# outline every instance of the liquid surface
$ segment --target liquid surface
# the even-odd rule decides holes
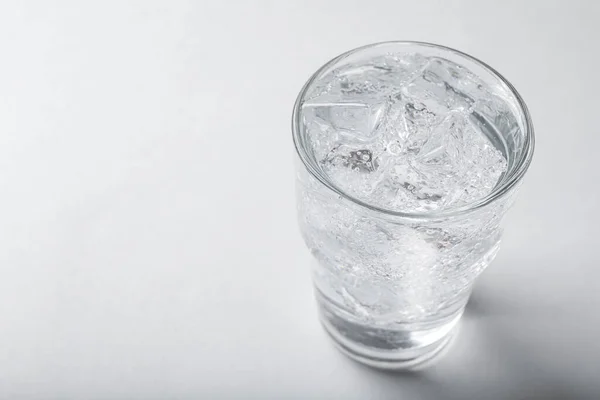
[[[494,135],[482,115],[489,115],[504,107],[502,99],[467,69],[443,58],[427,57],[417,54],[389,54],[333,70],[321,78],[308,90],[301,111],[306,130],[306,144],[324,175],[338,188],[349,195],[377,207],[402,212],[423,212],[452,209],[485,197],[492,191],[507,168],[507,161],[497,141],[488,139]]]

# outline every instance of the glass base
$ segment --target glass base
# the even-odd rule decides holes
[[[332,304],[319,301],[321,322],[338,349],[354,360],[374,368],[389,370],[418,370],[430,366],[439,360],[446,352],[456,335],[463,309],[461,309],[453,315],[444,318],[435,324],[419,325],[413,324],[394,329],[363,325],[343,318],[331,309]]]

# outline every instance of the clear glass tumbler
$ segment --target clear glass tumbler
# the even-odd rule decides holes
[[[312,272],[321,321],[327,332],[342,351],[356,360],[378,368],[407,369],[418,367],[441,352],[452,337],[470,295],[475,279],[491,263],[498,251],[502,232],[501,220],[512,203],[533,155],[534,137],[532,124],[525,104],[513,86],[491,67],[468,55],[442,46],[415,42],[386,42],[358,48],[336,57],[314,73],[300,92],[293,110],[293,138],[296,149],[297,207],[301,234],[312,255]],[[436,207],[437,197],[430,197],[432,207],[408,211],[371,202],[369,198],[331,178],[324,169],[325,152],[341,149],[340,140],[359,144],[344,157],[343,167],[352,164],[355,173],[370,172],[384,164],[382,157],[401,154],[402,146],[418,155],[419,151],[406,144],[430,124],[436,124],[448,116],[417,120],[415,110],[426,110],[428,115],[459,113],[486,135],[489,143],[501,153],[506,161],[505,168],[487,194],[445,207]],[[325,107],[325,127],[311,125],[307,103],[331,89],[332,76],[350,77],[365,74],[355,97],[388,91],[390,101],[403,101],[401,112],[409,112],[397,133],[402,140],[384,143],[380,154],[375,150],[356,151],[361,146],[369,148],[382,134],[373,127],[372,118],[389,118],[388,129],[398,117],[387,105],[380,111],[351,102],[321,101],[320,106]],[[369,80],[369,73],[379,73],[367,61],[393,56],[399,64],[385,72],[390,79],[384,86]],[[406,94],[421,88],[422,103],[407,105]],[[350,135],[330,134],[333,117],[343,120],[335,126]],[[369,127],[363,137],[353,137],[352,133],[365,126]],[[452,66],[440,72],[435,70],[439,63]],[[474,164],[465,168],[465,174],[473,173]],[[393,74],[401,74],[402,78],[395,82]]]

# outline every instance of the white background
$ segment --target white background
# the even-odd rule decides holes
[[[175,1],[1,2],[0,11],[0,399],[190,399],[194,398],[297,399],[587,399],[600,398],[600,308],[598,225],[600,221],[599,115],[600,7],[595,1],[317,1],[179,2]],[[309,75],[327,60],[348,49],[372,42],[401,39],[435,42],[465,51],[494,66],[517,87],[530,107],[538,139],[534,161],[513,211],[509,214],[503,247],[497,260],[480,279],[454,347],[436,367],[412,376],[377,372],[351,362],[334,349],[317,323],[305,250],[296,229],[290,118],[294,98]]]

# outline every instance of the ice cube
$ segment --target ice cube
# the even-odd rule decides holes
[[[317,160],[323,160],[329,153],[339,142],[339,136],[338,132],[324,121],[316,117],[315,109],[309,108],[303,110],[303,121],[311,147]]]
[[[430,135],[433,128],[441,123],[444,118],[444,114],[439,114],[427,108],[425,104],[408,98],[404,103],[402,118],[406,132],[406,136],[409,141],[407,145],[407,151],[412,154],[416,153],[425,142]]]
[[[367,173],[376,171],[379,165],[379,160],[370,149],[355,149],[347,145],[339,145],[330,152],[324,160],[324,164],[340,166],[347,168],[353,171]]]
[[[387,54],[375,58],[358,62],[338,71],[338,79],[330,88],[330,92],[335,93],[337,89],[342,95],[351,95],[372,96],[380,98],[397,92],[401,86],[409,82],[419,75],[429,62],[427,58],[419,54]]]
[[[377,132],[377,128],[385,111],[386,103],[383,101],[361,102],[346,98],[337,98],[333,96],[321,96],[303,104],[303,109],[310,113],[312,108],[315,117],[319,119],[321,123],[330,126],[339,133],[346,136],[351,139],[366,140],[372,138]]]
[[[383,172],[380,167],[380,155],[383,150],[375,147],[369,148],[365,146],[361,147],[357,145],[343,144],[337,144],[321,162],[322,167],[324,171],[331,179],[335,183],[340,187],[345,188],[348,193],[362,200],[366,200],[379,180],[381,179]]]
[[[460,82],[463,77],[461,67],[447,60],[433,58],[423,72],[409,83],[403,90],[406,95],[413,98],[419,98],[429,109],[441,114],[454,110],[468,111],[472,107],[475,101],[473,95],[464,90],[466,87],[460,87]]]
[[[455,166],[459,162],[461,153],[461,148],[465,146],[463,139],[463,131],[467,124],[466,118],[462,113],[452,112],[437,126],[433,128],[429,136],[419,150],[416,159],[420,163],[439,166],[444,165],[451,167]]]
[[[389,174],[390,178],[390,184],[398,188],[396,193],[395,206],[408,202],[414,203],[416,208],[421,211],[426,211],[436,208],[438,203],[442,200],[444,193],[439,190],[439,188],[431,184],[428,180],[428,176],[417,169],[412,160],[395,165]]]
[[[410,130],[405,115],[405,101],[399,92],[387,98],[387,105],[385,109],[385,113],[382,117],[379,127],[381,134],[381,140],[385,141],[385,145],[390,153],[394,155],[400,154],[406,140],[410,134]]]

